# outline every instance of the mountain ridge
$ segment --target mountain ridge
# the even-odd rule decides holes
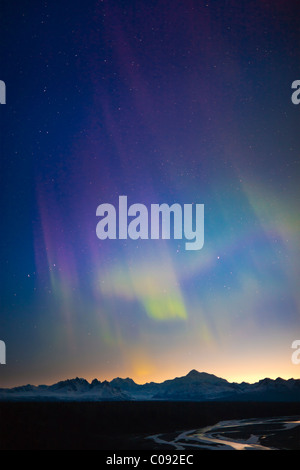
[[[50,401],[54,400],[69,401],[111,401],[152,400],[175,401],[300,401],[300,379],[283,379],[279,377],[275,379],[265,378],[251,384],[246,382],[236,383],[206,372],[200,372],[193,369],[184,376],[168,379],[160,383],[152,382],[141,384],[137,384],[133,379],[116,377],[110,381],[105,380],[101,382],[96,378],[89,382],[85,379],[77,377],[60,381],[51,385],[26,385],[10,388],[0,388],[0,401],[23,400],[39,400]]]

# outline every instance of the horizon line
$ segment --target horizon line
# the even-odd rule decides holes
[[[72,381],[78,379],[87,381],[90,385],[94,380],[98,380],[101,383],[106,382],[111,383],[113,380],[118,379],[125,380],[129,379],[133,381],[137,385],[141,386],[152,383],[159,384],[166,382],[164,381],[173,380],[185,377],[192,372],[196,372],[199,374],[205,374],[213,376],[231,383],[242,384],[240,383],[254,384],[266,379],[273,380],[281,379],[285,381],[292,380],[300,380],[300,378],[288,377],[290,378],[285,379],[279,376],[273,378],[270,376],[266,376],[259,379],[248,383],[245,379],[241,381],[231,381],[225,378],[209,372],[203,371],[200,372],[196,369],[191,369],[184,375],[179,375],[172,378],[168,378],[161,381],[149,381],[140,383],[128,376],[126,377],[122,377],[118,376],[114,377],[110,380],[106,379],[101,380],[95,376],[93,379],[88,379],[77,375],[76,377],[61,379],[55,381],[51,383],[25,383],[8,387],[0,387],[0,389],[10,389],[27,386],[29,385],[37,387],[42,386],[49,386],[54,385],[61,382]]]

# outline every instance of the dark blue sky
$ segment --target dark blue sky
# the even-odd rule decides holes
[[[250,381],[267,376],[299,377],[299,368],[291,363],[291,342],[300,335],[299,304],[299,107],[291,103],[291,83],[299,77],[299,4],[295,1],[284,2],[190,1],[1,2],[1,77],[7,88],[7,104],[1,107],[1,297],[0,338],[7,343],[7,365],[0,368],[0,381],[3,386],[54,381],[74,376],[106,378],[129,375],[139,382],[162,379],[183,374],[194,367],[229,379]],[[197,203],[205,205],[205,245],[199,252],[187,252],[178,240],[103,240],[96,239],[96,207],[103,202],[117,205],[119,195],[127,195],[130,203]]]

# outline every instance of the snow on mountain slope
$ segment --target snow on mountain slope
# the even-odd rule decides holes
[[[197,401],[217,400],[230,401],[300,401],[300,379],[285,380],[280,378],[274,380],[266,378],[254,384],[242,383],[231,383],[224,379],[208,373],[192,370],[187,375],[158,383],[151,382],[141,385],[136,383],[130,378],[116,378],[109,382],[95,379],[90,383],[82,378],[68,379],[49,386],[45,385],[28,385],[7,389],[0,389],[0,400],[49,400],[75,401],[136,400],[169,400],[178,401],[182,400]]]

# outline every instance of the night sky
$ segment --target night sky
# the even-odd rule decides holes
[[[1,218],[0,339],[6,342],[7,364],[0,366],[0,386],[48,383],[77,376],[102,380],[129,376],[139,383],[163,380],[186,374],[191,369],[212,373],[232,381],[255,381],[265,377],[300,378],[300,366],[291,362],[293,340],[300,339],[300,222],[299,207],[300,195],[299,140],[300,107],[291,102],[293,80],[300,80],[300,5],[298,1],[215,1],[171,0],[89,1],[2,1],[0,25],[1,78],[7,86],[7,104],[0,107],[1,137]],[[183,240],[99,240],[96,235],[98,204],[111,203],[117,207],[119,195],[127,195],[129,203],[205,204],[205,243],[200,251],[186,251]]]

